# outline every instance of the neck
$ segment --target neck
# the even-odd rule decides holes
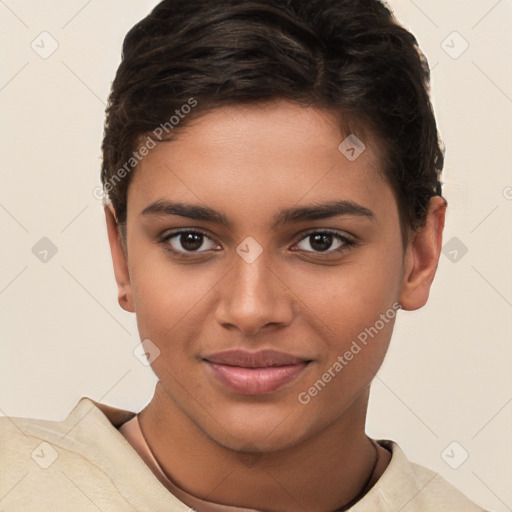
[[[389,462],[390,455],[384,448],[378,447],[379,460],[375,467],[375,448],[364,432],[364,426],[368,396],[368,390],[358,397],[338,420],[313,437],[286,449],[272,452],[235,452],[212,439],[181,411],[165,392],[162,385],[158,383],[153,399],[144,410],[139,413],[139,423],[149,447],[167,477],[180,488],[197,498],[216,503],[244,508],[270,511],[291,512],[299,509],[331,512],[341,508],[358,496],[365,488],[369,489],[378,479]]]

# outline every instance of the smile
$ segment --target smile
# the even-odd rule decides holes
[[[236,393],[248,395],[256,395],[272,393],[302,374],[311,361],[305,359],[280,352],[269,350],[253,353],[237,350],[215,354],[204,359],[214,379],[227,389]]]

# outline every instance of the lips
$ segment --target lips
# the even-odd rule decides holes
[[[272,350],[264,350],[257,352],[250,352],[239,350],[233,350],[210,355],[203,358],[210,370],[210,375],[225,388],[236,393],[248,395],[255,395],[272,393],[297,377],[305,370],[311,361],[303,358]]]
[[[247,368],[256,368],[280,366],[299,364],[307,361],[307,360],[281,352],[273,350],[263,350],[256,352],[250,352],[239,350],[232,350],[211,355],[204,358],[210,362],[225,365],[235,366]]]

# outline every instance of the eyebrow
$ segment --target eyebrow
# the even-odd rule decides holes
[[[317,220],[330,218],[338,216],[347,216],[364,217],[374,221],[375,215],[371,210],[350,200],[340,200],[323,203],[315,203],[311,205],[298,207],[294,207],[283,209],[274,216],[271,228],[274,230],[283,224]],[[141,213],[140,216],[178,216],[196,220],[206,221],[215,223],[230,227],[231,223],[224,214],[208,207],[177,202],[160,199],[148,205]]]

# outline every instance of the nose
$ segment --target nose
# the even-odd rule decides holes
[[[278,270],[272,267],[267,258],[263,254],[254,261],[250,263],[237,256],[235,258],[234,267],[223,280],[220,289],[220,299],[216,311],[216,320],[225,328],[233,330],[237,329],[246,336],[252,336],[265,329],[283,327],[290,324],[294,316],[293,301],[293,295],[279,276]]]

